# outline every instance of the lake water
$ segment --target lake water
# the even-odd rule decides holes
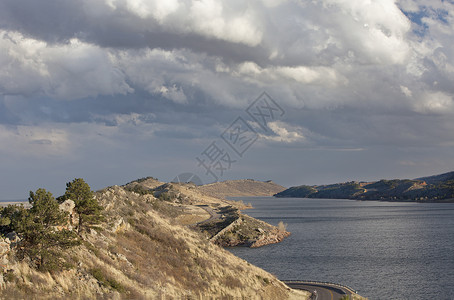
[[[280,221],[288,224],[287,229],[293,234],[281,243],[253,249],[239,247],[228,249],[234,254],[268,271],[281,279],[294,279],[336,282],[350,286],[369,299],[454,299],[454,204],[424,203],[399,203],[368,201],[258,197],[240,197],[246,203],[251,202],[255,209],[243,211],[249,215],[275,225]]]
[[[6,206],[10,204],[14,204],[15,205],[20,204],[24,204],[26,207],[29,203],[28,200],[0,200],[0,207],[2,206]]]

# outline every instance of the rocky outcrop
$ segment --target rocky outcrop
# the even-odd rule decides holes
[[[260,238],[253,243],[250,247],[253,248],[261,247],[262,246],[281,242],[282,240],[290,235],[290,232],[284,231],[282,231],[277,229],[267,233],[263,234]]]
[[[73,229],[71,228],[77,224],[78,224],[78,216],[76,211],[75,210],[75,204],[73,200],[68,199],[59,205],[60,210],[67,212],[69,215],[69,222],[68,227],[72,227],[70,228],[67,229]]]
[[[0,241],[0,269],[4,272],[8,269],[10,265],[9,256],[8,254],[17,246],[20,241],[20,239],[16,233],[17,232],[9,232],[6,236],[5,238],[1,238]],[[0,286],[2,281],[0,279]]]
[[[130,228],[130,224],[126,222],[125,221],[123,218],[116,219],[111,229],[112,232],[117,233],[123,232],[129,229]]]
[[[211,241],[216,243],[216,241],[226,233],[229,232],[231,232],[235,226],[241,225],[242,221],[242,219],[238,217],[237,219],[236,219],[231,223],[220,231],[210,239]]]
[[[273,226],[264,222],[250,217],[246,215],[240,215],[240,217],[213,237],[212,241],[221,246],[225,247],[244,246],[253,248],[260,247],[265,245],[277,243],[281,241],[286,237],[290,235],[290,232],[286,232],[284,224],[282,228]]]
[[[5,238],[7,239],[1,239],[0,242],[0,258],[2,258],[7,255],[7,254],[10,250],[10,243],[9,239]],[[3,262],[2,263],[3,265]]]
[[[11,247],[11,241],[17,242],[17,238],[13,233],[6,239],[0,239],[0,252],[7,261],[0,275],[0,299],[96,299],[100,298],[111,299],[209,299],[213,298],[250,299],[288,299],[292,292],[274,276],[234,256],[229,252],[206,240],[206,236],[193,228],[178,224],[176,217],[183,213],[186,207],[209,205],[214,212],[210,218],[218,232],[240,217],[243,221],[238,221],[228,228],[238,236],[259,237],[270,230],[265,223],[240,214],[236,208],[225,206],[227,201],[199,195],[195,190],[181,186],[176,186],[177,191],[181,191],[182,196],[190,197],[195,204],[187,205],[159,199],[148,193],[142,194],[121,187],[113,186],[96,193],[96,198],[103,207],[104,220],[96,230],[84,231],[80,233],[81,244],[65,251],[61,262],[68,262],[72,269],[49,273],[31,269],[28,259],[22,260],[14,253],[15,249]],[[74,205],[68,201],[60,208],[73,215]]]

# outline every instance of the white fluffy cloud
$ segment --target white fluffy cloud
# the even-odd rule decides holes
[[[57,168],[52,158],[60,156],[62,162],[78,155],[83,166],[96,174],[107,173],[93,167],[93,160],[114,169],[123,153],[135,152],[122,166],[134,164],[146,173],[156,161],[168,163],[178,157],[193,156],[198,152],[187,154],[187,147],[199,147],[202,141],[216,137],[239,115],[245,116],[244,109],[264,90],[287,111],[279,122],[269,122],[271,132],[264,136],[262,147],[257,147],[257,158],[263,151],[294,149],[275,159],[279,165],[304,160],[301,150],[316,149],[306,163],[318,172],[321,164],[341,160],[345,153],[357,150],[348,167],[355,165],[359,171],[396,166],[382,163],[388,161],[419,162],[399,164],[401,171],[421,166],[423,149],[431,149],[428,156],[438,156],[437,169],[449,167],[446,162],[452,160],[454,133],[454,13],[454,4],[450,1],[414,0],[331,0],[309,1],[274,0],[149,0],[78,0],[68,1],[46,0],[1,0],[0,5],[0,134],[2,166],[7,163],[15,170],[14,159],[29,157],[32,164],[36,157],[46,157],[50,167]],[[381,162],[371,162],[371,156],[381,156]],[[336,153],[323,158],[319,151]]]
[[[125,94],[134,91],[126,82],[123,73],[115,67],[108,52],[98,47],[73,39],[64,44],[58,45],[50,45],[43,41],[27,37],[18,32],[0,30],[0,92],[4,95],[22,95],[31,97],[44,96],[60,99],[75,99],[100,95]]]
[[[410,28],[410,22],[397,6],[394,0],[376,1],[367,1],[355,0],[351,1],[341,0],[324,0],[324,6],[329,10],[329,16],[337,27],[331,29],[336,31],[334,37],[342,47],[350,47],[354,51],[367,56],[368,61],[379,63],[405,63],[410,53],[410,49],[406,36]]]
[[[443,114],[454,115],[454,101],[452,96],[442,92],[432,92],[428,91],[421,95],[421,96],[415,104],[415,110],[420,113],[437,114]]]
[[[106,2],[113,12],[124,9],[145,20],[155,21],[163,28],[168,31],[183,34],[193,33],[194,34],[199,34],[208,38],[214,38],[235,43],[240,43],[252,46],[258,45],[261,41],[263,35],[262,30],[258,27],[260,20],[256,15],[255,10],[246,3],[241,4],[239,1],[193,0],[168,0],[164,1],[156,0],[151,1],[139,0],[106,0]],[[239,6],[239,9],[232,9],[232,6]]]
[[[0,31],[0,87],[2,95],[30,95],[67,99],[134,93],[136,88],[145,90],[152,96],[159,96],[180,104],[190,104],[195,91],[201,91],[214,101],[228,106],[241,104],[243,95],[252,95],[265,87],[284,96],[288,105],[320,107],[368,101],[363,95],[369,93],[379,93],[384,88],[377,83],[384,76],[393,77],[393,95],[398,102],[400,85],[422,94],[426,90],[447,89],[441,81],[453,76],[451,36],[452,18],[449,3],[434,4],[412,1],[357,1],[327,0],[319,2],[267,1],[252,1],[174,0],[170,1],[106,0],[80,1],[81,10],[63,6],[62,16],[73,14],[76,19],[63,26],[65,32],[54,31],[45,20],[21,19],[14,15],[15,2],[7,1],[2,4],[3,17],[12,23]],[[414,31],[415,26],[399,7],[415,13],[420,10],[428,13],[421,19],[428,28],[430,36],[418,36]],[[104,45],[121,39],[126,43],[116,47]],[[448,12],[441,21],[437,12],[441,10]],[[101,26],[98,20],[108,22],[108,26]],[[42,2],[43,11],[51,2]],[[326,87],[329,93],[315,91]],[[39,33],[41,25],[46,35]]]
[[[0,95],[28,99],[72,100],[79,112],[84,109],[84,100],[124,95],[150,99],[147,110],[163,105],[174,105],[184,111],[191,111],[194,103],[208,110],[220,107],[244,110],[249,100],[265,89],[290,109],[311,111],[314,116],[332,114],[328,125],[292,116],[287,125],[305,128],[326,137],[351,135],[353,140],[363,135],[352,124],[362,123],[366,118],[383,120],[375,115],[390,113],[395,119],[415,113],[419,115],[450,115],[453,109],[454,81],[453,4],[447,1],[409,0],[362,1],[358,0],[289,1],[261,0],[246,1],[182,0],[157,1],[129,0],[80,0],[55,6],[53,1],[47,0],[41,2],[4,0],[0,5]],[[27,117],[17,109],[9,115],[6,108],[0,114],[4,123],[19,123]],[[374,124],[371,135],[378,139],[383,132],[379,124]],[[284,126],[287,132],[274,133],[290,140],[293,131]],[[49,21],[48,14],[58,17],[59,27]],[[141,113],[142,107],[136,107],[123,114]],[[52,118],[53,114],[40,112],[40,118]],[[78,116],[68,116],[68,121],[84,119]],[[95,114],[110,114],[97,107]],[[414,124],[410,122],[406,126],[413,128]]]
[[[272,141],[284,143],[291,143],[304,141],[306,139],[302,133],[303,130],[301,128],[292,126],[281,121],[268,122],[268,126],[275,135],[260,135],[261,138]]]

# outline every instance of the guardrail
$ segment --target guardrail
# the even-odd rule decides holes
[[[314,284],[321,284],[344,288],[354,293],[358,294],[358,291],[346,285],[330,282],[317,281],[295,280],[281,280],[282,282],[287,283],[287,282],[289,283]]]

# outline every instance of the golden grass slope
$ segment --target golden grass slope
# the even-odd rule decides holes
[[[83,234],[83,244],[69,251],[64,257],[70,269],[61,272],[41,273],[29,267],[26,261],[18,261],[11,255],[3,277],[0,294],[1,299],[178,299],[186,298],[193,299],[286,299],[298,297],[305,300],[309,294],[291,291],[274,276],[254,266],[211,243],[201,234],[178,223],[177,218],[182,212],[182,207],[156,199],[153,195],[142,195],[114,186],[97,193],[97,199],[104,208],[107,219],[101,230]],[[208,203],[213,199],[205,199]]]
[[[207,195],[214,197],[222,198],[231,197],[236,197],[261,196],[271,196],[282,191],[286,189],[286,188],[271,181],[267,181],[263,182],[250,179],[245,179],[243,180],[232,180],[203,185],[198,187],[198,190]]]

